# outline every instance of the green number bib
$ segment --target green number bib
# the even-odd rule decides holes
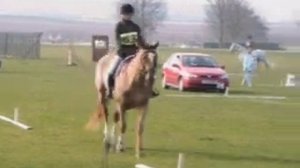
[[[135,45],[137,41],[138,37],[138,33],[136,32],[131,32],[127,33],[124,33],[120,35],[121,43],[123,45]]]

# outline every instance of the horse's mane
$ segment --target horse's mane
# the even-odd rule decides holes
[[[149,69],[146,68],[149,67],[153,64],[155,64],[155,63],[151,61],[155,61],[155,59],[152,60],[148,57],[144,55],[147,54],[147,50],[143,49],[140,49],[137,53],[136,58],[137,59],[133,61],[138,61],[134,64],[136,64],[137,73],[136,73],[134,78],[134,82],[143,82],[140,80],[145,80],[145,76],[148,75],[150,75],[150,79],[153,75],[151,77],[150,71],[156,67],[152,67]]]
[[[155,45],[139,46],[139,47],[134,57],[128,65],[127,69],[128,70],[123,72],[124,76],[123,75],[124,78],[130,86],[131,87],[141,86],[143,87],[152,85],[152,84],[154,80],[155,71],[157,58],[156,48],[157,48],[159,44],[157,42]]]

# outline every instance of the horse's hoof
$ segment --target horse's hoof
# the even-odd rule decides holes
[[[112,145],[111,144],[110,151],[113,153],[117,153],[117,149]]]
[[[106,155],[107,154],[108,154],[110,150],[111,146],[111,144],[109,143],[105,143],[104,146]]]
[[[143,153],[139,153],[135,154],[136,159],[139,159],[145,156]]]
[[[118,154],[119,153],[125,152],[125,147],[124,146],[119,144],[119,145],[116,146],[116,150]]]
[[[118,152],[121,153],[125,152],[125,149],[123,148],[121,149],[119,149]]]

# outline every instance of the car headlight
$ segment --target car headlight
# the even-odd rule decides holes
[[[197,78],[198,76],[197,75],[186,72],[183,72],[182,75],[184,78]]]
[[[228,79],[229,78],[227,74],[223,74],[223,76],[222,74],[220,78],[223,79]]]

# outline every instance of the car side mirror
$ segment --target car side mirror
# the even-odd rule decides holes
[[[220,68],[224,70],[225,70],[226,66],[225,68],[225,65],[220,66]]]
[[[172,67],[180,69],[180,66],[177,64],[172,64]]]

